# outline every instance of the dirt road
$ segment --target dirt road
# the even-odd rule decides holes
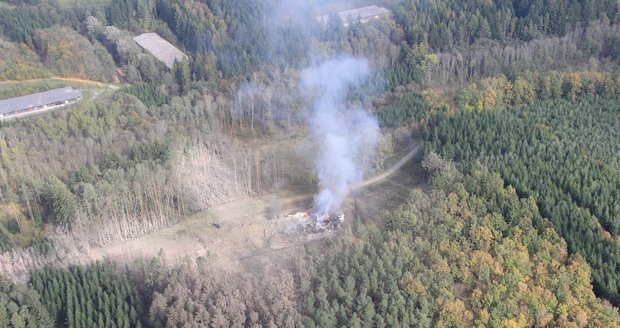
[[[119,87],[113,84],[109,84],[102,82],[98,81],[75,78],[53,77],[48,78],[37,79],[23,80],[6,80],[0,81],[0,85],[1,84],[24,83],[39,82],[50,80],[55,80],[69,82],[74,82],[78,83],[94,85],[101,88],[105,88],[106,87],[112,89],[118,89]]]
[[[359,190],[366,187],[377,183],[384,180],[402,168],[408,161],[412,159],[415,154],[419,151],[420,145],[416,144],[409,153],[408,153],[399,161],[393,166],[389,169],[381,174],[373,177],[357,184],[352,187],[352,190]]]

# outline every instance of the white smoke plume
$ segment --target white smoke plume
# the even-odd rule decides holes
[[[304,69],[301,73],[301,87],[312,90],[315,94],[316,99],[309,116],[309,125],[311,132],[317,143],[318,153],[315,159],[315,167],[319,182],[319,193],[315,196],[314,203],[316,214],[323,215],[333,213],[339,210],[342,202],[349,192],[352,185],[360,181],[363,177],[363,162],[374,150],[377,144],[380,132],[377,120],[361,107],[347,108],[346,99],[349,89],[359,84],[369,75],[369,67],[366,60],[344,57],[326,61],[318,65]]]

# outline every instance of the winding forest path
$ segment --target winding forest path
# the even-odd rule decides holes
[[[393,166],[389,169],[381,174],[368,179],[353,186],[351,190],[358,190],[377,183],[382,181],[389,177],[399,170],[417,154],[420,148],[420,144],[416,144],[404,157]]]

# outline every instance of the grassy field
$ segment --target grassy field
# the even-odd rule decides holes
[[[99,96],[105,93],[111,93],[119,87],[111,85],[90,81],[75,80],[69,79],[51,78],[47,79],[24,81],[10,81],[0,82],[0,99],[6,99],[49,90],[69,86],[79,90],[83,93],[84,99],[90,99],[94,97]]]
[[[4,9],[8,9],[16,7],[14,5],[9,3],[5,1],[0,1],[0,10]]]

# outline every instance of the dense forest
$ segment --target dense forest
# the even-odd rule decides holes
[[[500,173],[522,195],[535,197],[543,214],[565,239],[570,249],[582,255],[592,267],[595,290],[616,304],[620,301],[620,282],[617,274],[620,263],[620,249],[617,238],[620,225],[620,214],[617,200],[620,195],[620,173],[618,169],[619,137],[620,126],[617,117],[620,109],[616,98],[587,97],[574,102],[563,100],[545,101],[526,106],[487,110],[481,112],[463,111],[424,131],[428,149],[436,150],[444,156],[465,162],[479,162]]]
[[[202,259],[168,267],[160,258],[139,262],[126,270],[119,271],[110,263],[60,269],[48,267],[32,272],[29,287],[6,282],[6,288],[29,296],[10,296],[0,309],[0,320],[16,327],[21,320],[36,320],[38,327],[62,322],[68,327],[84,326],[109,327],[196,327],[267,326],[271,327],[394,326],[441,327],[461,326],[465,322],[477,325],[510,327],[515,326],[614,327],[620,318],[616,309],[596,298],[590,286],[590,269],[582,256],[569,254],[566,244],[541,215],[534,197],[520,198],[513,187],[507,187],[500,176],[479,165],[473,165],[460,172],[453,164],[432,153],[423,162],[429,178],[429,190],[414,189],[402,206],[366,223],[358,221],[347,239],[329,241],[326,254],[310,251],[307,259],[298,265],[306,270],[297,273],[270,266],[239,276],[224,275],[214,276],[207,260]],[[17,311],[20,305],[29,310]]]
[[[442,327],[494,326],[615,327],[619,326],[620,277],[620,18],[617,0],[382,1],[128,0],[82,1],[50,0],[0,0],[0,100],[69,85],[79,89],[85,97],[78,104],[30,117],[0,121],[0,327],[393,327],[397,326]],[[367,216],[356,212],[351,223],[332,237],[305,246],[299,256],[282,266],[263,263],[242,273],[219,272],[207,256],[169,263],[163,256],[119,263],[84,260],[91,248],[111,246],[171,227],[192,215],[241,198],[261,197],[276,190],[317,187],[307,122],[312,101],[299,82],[302,69],[342,55],[368,59],[371,77],[346,95],[346,107],[364,106],[375,115],[383,135],[368,172],[380,173],[395,159],[390,157],[421,141],[423,150],[405,174],[420,175],[421,185],[404,186],[399,203]],[[170,69],[132,40],[144,32],[155,32],[189,56]],[[334,12],[370,4],[386,7],[390,16],[345,26]],[[330,22],[323,26],[314,17],[329,14]]]
[[[590,22],[605,17],[608,21],[616,22],[618,16],[617,3],[611,0],[595,1],[585,1],[571,0],[563,2],[536,0],[525,0],[513,1],[501,0],[492,2],[484,1],[475,1],[467,2],[449,1],[432,4],[424,1],[396,2],[395,16],[403,26],[409,43],[414,44],[423,41],[428,42],[430,47],[437,50],[448,49],[453,45],[462,46],[471,44],[481,39],[491,39],[503,42],[513,39],[527,41],[544,36],[562,36],[578,25],[586,25]]]
[[[49,313],[39,295],[36,291],[23,285],[17,285],[5,278],[0,278],[0,323],[4,327],[32,327],[51,328],[55,327],[55,320]]]
[[[318,253],[313,257],[308,279],[302,282],[305,293],[303,304],[304,312],[310,314],[303,323],[310,327],[348,326],[353,327],[375,326],[386,327],[404,326],[427,327],[482,326],[500,327],[541,326],[612,326],[618,323],[617,311],[598,302],[591,291],[588,265],[580,255],[570,255],[561,237],[546,225],[533,198],[520,198],[514,188],[508,187],[499,175],[474,164],[461,173],[450,163],[431,153],[423,163],[431,177],[431,190],[414,189],[404,205],[386,215],[381,227],[358,225],[356,233],[360,238],[354,242],[335,241],[330,245],[328,257]]]
[[[141,320],[142,310],[140,300],[135,289],[130,285],[128,281],[117,274],[112,263],[97,263],[86,267],[71,267],[67,269],[60,269],[47,267],[40,271],[33,272],[31,276],[31,285],[40,296],[48,311],[57,323],[65,323],[65,327],[141,327]]]

